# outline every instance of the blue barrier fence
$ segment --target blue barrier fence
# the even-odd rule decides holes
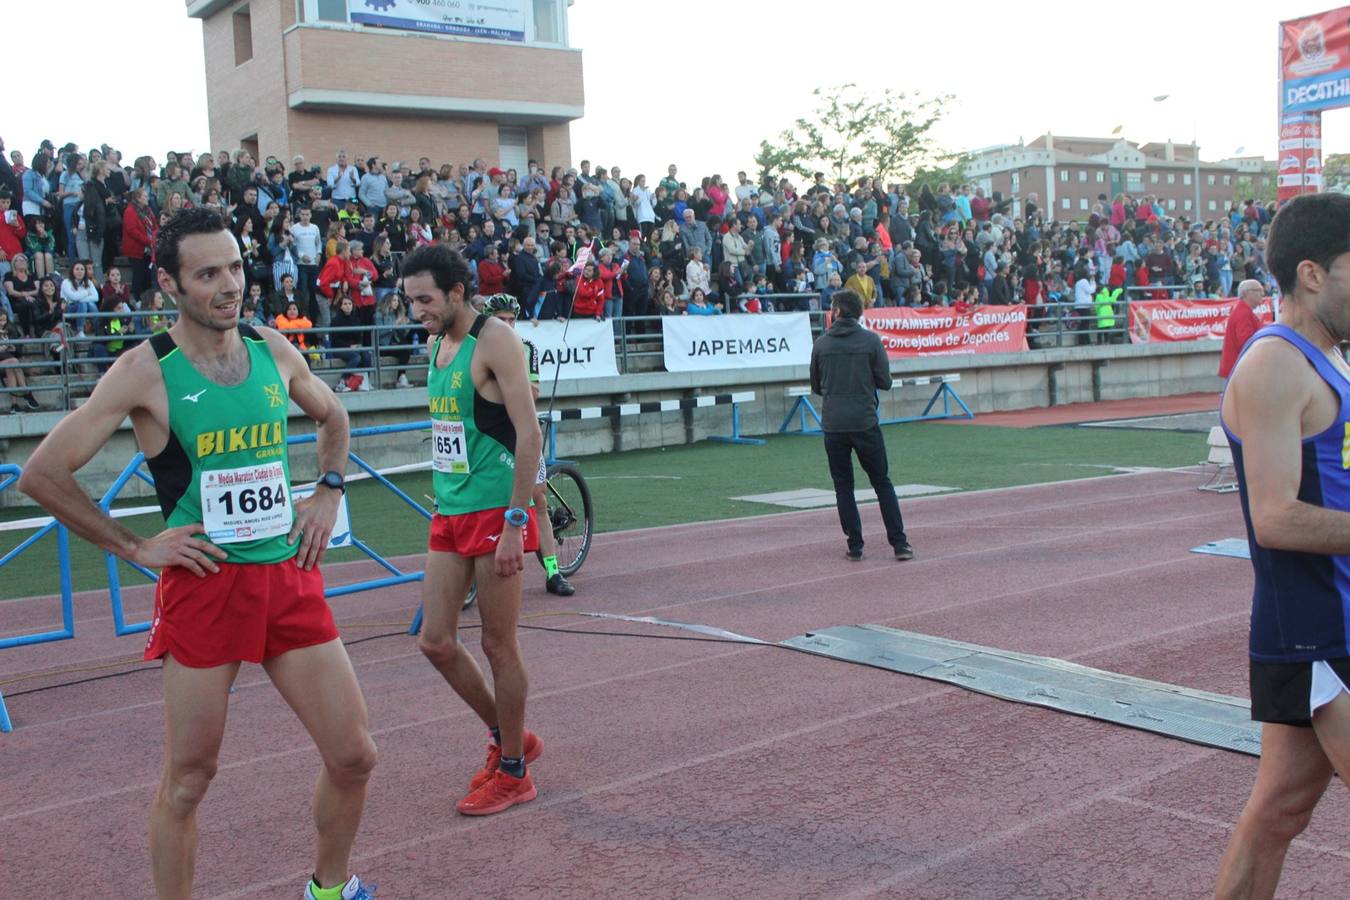
[[[43,525],[0,559],[0,570],[49,533],[56,532],[63,626],[58,630],[0,638],[0,650],[74,638],[73,593],[68,529],[54,520]],[[403,571],[349,530],[345,533],[334,534],[329,547],[351,546],[382,567],[389,575],[326,588],[325,596],[329,598],[424,580],[424,571]],[[154,571],[105,552],[105,565],[115,634],[121,636],[144,632],[150,628],[150,621],[130,622],[126,620],[119,563],[123,562],[153,582],[159,579]],[[138,478],[153,487],[153,477],[145,470],[145,454],[137,453],[100,498],[99,507],[110,514],[113,504],[129,482]],[[355,452],[349,452],[348,457],[353,464],[426,519],[431,520],[432,512],[392,482]],[[430,430],[429,419],[409,423],[353,429],[350,436],[357,438]],[[22,474],[20,466],[0,464],[0,493],[12,487]],[[12,721],[0,694],[0,732],[12,732]],[[315,443],[317,434],[288,436],[288,445]],[[414,633],[422,616],[420,607],[409,629]]]
[[[69,550],[69,533],[65,526],[53,521],[41,527],[0,559],[0,569],[9,564],[49,533],[55,531],[58,550],[58,567],[60,586],[62,625],[60,629],[43,632],[0,638],[0,649],[38,644],[74,638],[73,594]],[[11,464],[0,465],[0,494],[14,486],[22,474],[21,467]],[[12,724],[1,693],[0,696],[0,732],[12,732]]]
[[[330,541],[330,548],[351,545],[386,570],[389,576],[326,588],[325,596],[330,598],[423,580],[423,571],[405,572],[357,537],[354,528],[347,534],[335,534]],[[125,620],[119,562],[125,562],[113,554],[105,552],[110,598],[116,635],[122,635],[148,631],[150,624],[149,620],[127,624]],[[145,455],[139,452],[126,466],[100,501],[100,507],[107,513],[118,495],[133,478],[138,477],[153,486],[153,478],[143,470]],[[364,472],[429,521],[433,514],[353,451],[349,451],[348,459]],[[378,426],[353,429],[350,435],[355,438],[430,430],[430,420],[396,425]],[[288,435],[287,446],[315,443],[317,434]],[[154,572],[133,563],[126,563],[152,581],[159,580]]]

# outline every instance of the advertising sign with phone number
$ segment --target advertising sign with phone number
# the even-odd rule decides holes
[[[349,19],[355,24],[511,41],[525,41],[526,0],[348,0]]]

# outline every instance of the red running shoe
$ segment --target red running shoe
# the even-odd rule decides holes
[[[498,768],[486,783],[470,793],[457,804],[457,810],[463,815],[489,815],[501,812],[515,805],[537,798],[537,791],[528,770],[523,778],[515,778]]]
[[[471,792],[476,790],[486,783],[499,768],[501,754],[501,748],[494,742],[489,740],[486,760],[484,765],[471,779],[470,788]],[[543,744],[536,734],[526,728],[523,740],[524,760],[527,765],[537,760],[542,754]]]

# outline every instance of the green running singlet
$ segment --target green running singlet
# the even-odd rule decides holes
[[[510,506],[514,480],[516,434],[504,404],[488,401],[477,392],[472,379],[471,364],[479,332],[489,317],[480,314],[453,359],[441,368],[437,362],[444,335],[437,338],[431,350],[428,378],[429,410],[433,428],[432,476],[437,510],[440,515],[457,515]]]
[[[250,375],[237,386],[222,386],[201,375],[165,331],[151,338],[167,391],[170,439],[161,454],[147,460],[167,527],[202,522],[207,539],[227,551],[229,563],[269,564],[291,559],[300,545],[286,543],[293,521],[288,454],[286,446],[289,394],[264,338],[249,325],[238,328],[249,356]]]

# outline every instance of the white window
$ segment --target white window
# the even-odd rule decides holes
[[[498,162],[501,168],[509,170],[515,169],[519,178],[521,173],[528,173],[528,152],[527,131],[525,127],[517,126],[499,126],[498,130],[499,138],[499,155]]]
[[[1184,209],[1189,212],[1192,208],[1192,200],[1187,198],[1184,202]]]
[[[1158,174],[1156,172],[1151,174],[1151,183],[1157,184],[1159,180]]]
[[[253,54],[251,31],[251,17],[249,7],[245,5],[233,13],[232,18],[235,63],[236,67],[252,59]]]
[[[1188,173],[1183,175],[1183,185],[1191,185],[1191,174]]]
[[[544,43],[562,43],[557,14],[557,5],[555,0],[534,0],[534,41]]]
[[[1209,174],[1207,177],[1207,183],[1211,186],[1215,185],[1216,181],[1216,176],[1213,174]]]
[[[1223,175],[1223,186],[1230,186],[1231,182],[1231,175]]]
[[[1078,170],[1078,182],[1087,182],[1087,172],[1084,170]]]
[[[1071,203],[1069,198],[1062,198],[1061,203],[1062,209],[1067,210],[1071,208]]]
[[[1168,173],[1167,178],[1167,184],[1175,184],[1175,180],[1176,178],[1175,173]]]
[[[1208,210],[1212,212],[1216,210],[1216,201],[1212,200],[1208,200]]]
[[[1170,210],[1175,210],[1176,206],[1176,202],[1175,199],[1169,199],[1167,202],[1167,208]]]
[[[1020,192],[1020,173],[1014,172],[1011,175],[1011,190],[1014,194]]]
[[[1080,198],[1079,202],[1079,206],[1080,210],[1087,210],[1089,207],[1087,198]]]
[[[1062,182],[1069,182],[1069,174],[1068,170],[1060,170],[1059,175],[1059,180]]]
[[[1096,183],[1104,183],[1104,173],[1100,171],[1095,173],[1096,177]]]
[[[303,0],[301,12],[304,22],[315,22],[322,21],[346,23],[349,21],[347,0]]]

